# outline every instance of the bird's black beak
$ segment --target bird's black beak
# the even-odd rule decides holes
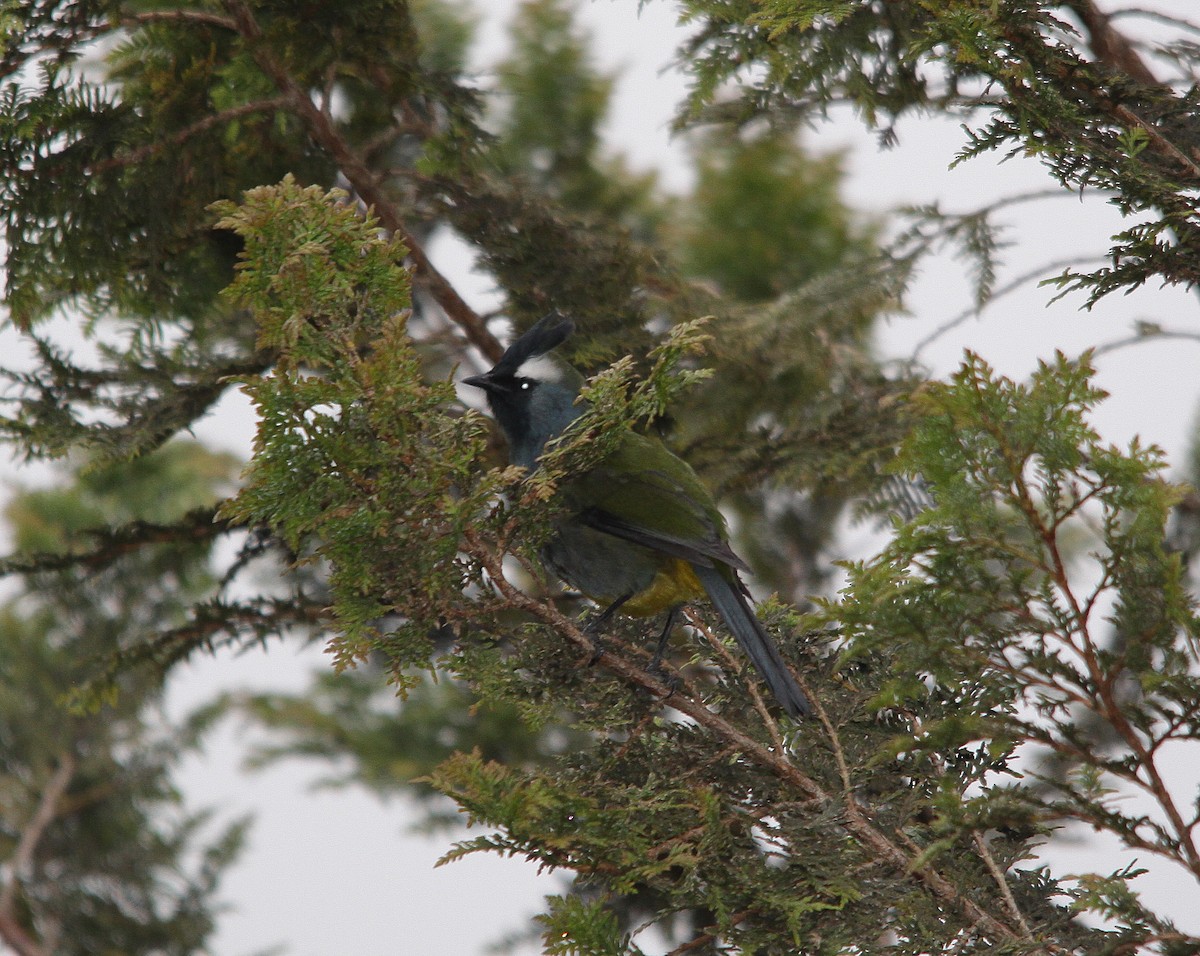
[[[462,380],[463,384],[469,385],[483,390],[488,393],[494,389],[494,382],[489,373],[467,377]]]

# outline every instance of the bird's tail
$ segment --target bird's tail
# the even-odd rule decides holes
[[[811,707],[807,698],[788,669],[776,645],[754,613],[735,576],[729,581],[718,568],[693,565],[693,569],[706,590],[711,601],[780,704],[794,718],[801,718],[811,713]]]

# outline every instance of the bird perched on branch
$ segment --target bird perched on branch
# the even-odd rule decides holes
[[[691,467],[657,439],[628,430],[613,453],[581,474],[567,476],[556,488],[563,509],[541,554],[545,563],[558,576],[600,605],[602,622],[618,611],[635,617],[669,613],[654,659],[657,664],[679,607],[706,594],[783,708],[796,719],[810,713],[809,703],[749,603],[749,593],[737,573],[749,569],[731,549],[723,516]],[[490,408],[507,436],[512,462],[533,471],[547,443],[561,434],[586,408],[577,399],[584,380],[578,371],[552,352],[574,331],[573,322],[553,312],[512,343],[490,372],[463,380],[485,391]]]

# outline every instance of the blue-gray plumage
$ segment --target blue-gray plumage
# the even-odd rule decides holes
[[[673,610],[706,594],[781,705],[795,718],[809,714],[810,706],[772,640],[754,614],[738,572],[748,568],[730,548],[723,515],[692,469],[658,440],[628,431],[612,454],[588,471],[564,480],[557,491],[563,510],[541,555],[550,570],[608,610],[642,617]],[[509,442],[511,462],[533,470],[547,442],[559,436],[585,409],[576,402],[583,379],[578,372],[551,352],[573,332],[573,323],[552,312],[514,342],[491,371],[464,381],[482,389]]]

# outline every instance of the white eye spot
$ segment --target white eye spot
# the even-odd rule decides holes
[[[522,381],[520,384],[520,388],[523,390],[529,390],[532,384],[528,381]]]

